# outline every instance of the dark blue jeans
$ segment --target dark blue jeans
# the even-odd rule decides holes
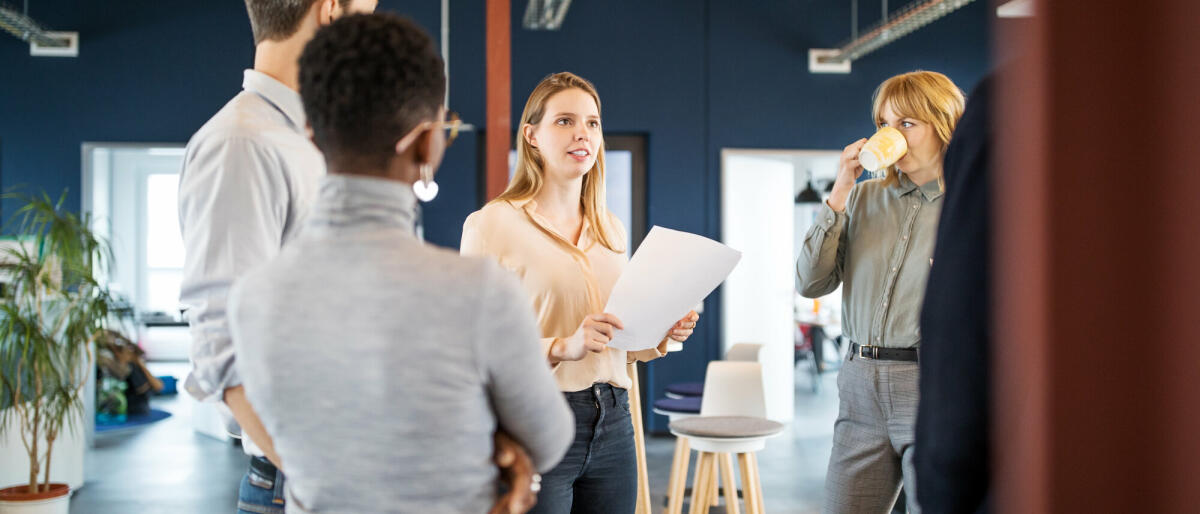
[[[563,460],[554,468],[542,476],[541,490],[531,514],[633,514],[636,507],[637,473],[633,431],[627,390],[606,384],[594,384],[590,389],[564,393],[576,421],[575,439]]]
[[[282,472],[276,470],[272,476],[264,476],[252,467],[243,478],[239,487],[238,514],[284,514],[284,477]]]

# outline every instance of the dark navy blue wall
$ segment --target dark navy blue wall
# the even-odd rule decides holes
[[[854,63],[850,75],[817,75],[807,72],[807,48],[835,46],[849,36],[849,2],[838,0],[745,1],[727,0],[585,0],[573,2],[560,32],[529,32],[519,28],[525,2],[513,0],[513,116],[515,124],[528,93],[545,74],[568,69],[594,81],[601,94],[606,131],[645,133],[648,138],[648,222],[719,238],[719,153],[722,148],[836,149],[871,132],[869,98],[876,85],[890,75],[919,68],[945,72],[967,92],[989,68],[989,2],[978,1]],[[240,88],[241,70],[252,65],[252,41],[242,2],[201,0],[102,2],[82,0],[31,1],[30,14],[52,28],[81,32],[80,58],[30,58],[26,45],[8,36],[0,37],[0,187],[22,184],[53,193],[70,187],[72,204],[79,205],[80,144],[85,141],[182,142]],[[443,194],[425,209],[427,239],[443,246],[457,246],[463,218],[479,206],[481,134],[465,133],[448,152],[439,176]],[[452,0],[450,108],[480,127],[484,118],[484,0]],[[706,361],[719,357],[719,296],[709,298],[702,323],[685,350],[648,366],[647,394],[656,398],[668,382],[702,379]],[[381,1],[380,10],[408,14],[439,38],[439,1]],[[863,0],[859,25],[864,27],[879,18],[878,4]],[[655,417],[649,427],[665,430],[664,418]]]
[[[42,189],[55,194],[69,187],[71,205],[79,205],[81,155],[80,144],[85,141],[183,142],[241,88],[241,71],[253,65],[253,41],[242,1],[178,0],[168,2],[141,0],[117,3],[80,0],[30,1],[30,16],[52,29],[79,31],[81,41],[79,58],[30,57],[27,44],[0,32],[0,183],[5,189],[22,184],[32,191]],[[402,6],[437,38],[439,2],[429,0]],[[399,2],[383,2],[384,9],[395,10]],[[4,212],[13,209],[9,201]]]

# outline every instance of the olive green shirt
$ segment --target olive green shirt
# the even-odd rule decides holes
[[[915,348],[920,344],[919,320],[924,291],[932,260],[937,224],[942,203],[942,193],[936,179],[919,187],[901,173],[898,185],[885,186],[880,178],[859,183],[851,190],[844,212],[836,213],[826,204],[822,206],[805,238],[796,267],[796,288],[803,296],[813,298],[828,294],[842,284],[842,328],[844,336],[859,344],[898,348]]]

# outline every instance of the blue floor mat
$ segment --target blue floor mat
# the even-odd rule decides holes
[[[95,428],[95,433],[102,433],[148,425],[167,418],[171,416],[169,412],[157,409],[151,409],[150,413],[143,415],[134,415],[128,416],[125,422],[113,424],[97,424]]]

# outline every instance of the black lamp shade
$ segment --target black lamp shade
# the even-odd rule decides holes
[[[806,188],[799,192],[795,198],[795,203],[799,204],[814,203],[818,203],[822,202],[820,194],[813,188],[811,181],[806,184]]]

